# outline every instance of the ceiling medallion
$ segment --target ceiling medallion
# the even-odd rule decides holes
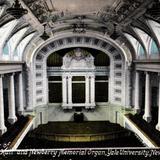
[[[15,18],[18,19],[22,17],[24,15],[28,13],[28,10],[23,8],[20,3],[19,0],[15,0],[15,3],[13,3],[12,7],[8,8],[6,11],[7,13],[11,15]]]
[[[42,35],[40,37],[44,40],[46,40],[50,38],[48,34],[47,35],[46,31],[45,27],[46,29],[46,24],[42,25],[44,26],[44,31]]]

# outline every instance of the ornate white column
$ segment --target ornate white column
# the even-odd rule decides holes
[[[89,105],[89,76],[85,76],[85,95],[86,105]]]
[[[72,108],[72,76],[68,76],[68,102],[69,108]]]
[[[151,101],[150,95],[151,97],[150,92],[150,76],[148,72],[146,72],[145,88],[145,110],[143,118],[144,119],[148,122],[152,121],[151,120],[151,108],[150,99]]]
[[[19,103],[18,112],[21,116],[23,114],[24,108],[24,101],[23,97],[24,99],[23,94],[23,80],[22,73],[19,73],[18,78],[18,83],[19,97]]]
[[[135,98],[134,96],[135,100],[134,98],[135,103],[133,104],[135,104],[135,108],[134,108],[136,113],[140,113],[140,109],[139,98],[140,95],[139,94],[140,87],[139,89],[140,78],[140,74],[137,70],[136,72],[135,79]]]
[[[14,75],[13,73],[10,77],[9,82],[9,115],[8,120],[12,125],[15,121],[16,123],[17,117],[16,117],[15,102],[15,92],[14,88],[15,90],[14,81]]]
[[[91,103],[91,106],[95,106],[95,77],[93,74],[90,78],[90,96],[91,100],[90,98],[91,102],[90,100]]]
[[[0,135],[1,135],[7,131],[7,128],[5,126],[4,111],[4,107],[3,94],[3,82],[2,75],[0,75]]]
[[[67,103],[67,77],[68,76],[64,75],[62,77],[62,95],[63,103],[62,101],[64,107]]]
[[[158,108],[158,124],[156,125],[156,129],[160,131],[160,74],[159,76],[159,90],[158,101],[159,99]]]

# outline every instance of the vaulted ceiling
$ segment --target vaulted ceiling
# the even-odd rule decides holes
[[[114,31],[114,25],[117,25],[117,31],[126,30],[126,26],[131,24],[135,26],[139,25],[140,27],[144,28],[143,25],[145,22],[145,17],[148,17],[152,19],[160,20],[160,16],[157,17],[157,13],[159,8],[159,1],[153,0],[96,0],[33,0],[21,0],[28,8],[41,24],[47,23],[49,28],[56,28],[56,25],[63,24],[61,26],[68,25],[65,27],[72,27],[76,25],[74,24],[79,24],[84,23],[86,28],[89,28],[95,30],[100,30],[103,32],[107,32],[110,36]],[[130,31],[127,29],[128,33]],[[60,29],[60,26],[57,28]]]
[[[28,14],[29,19],[36,19],[39,24],[39,27],[35,27],[37,29],[42,28],[42,24],[47,23],[48,30],[56,30],[56,28],[61,29],[62,25],[62,31],[64,26],[70,28],[74,27],[76,23],[77,24],[81,24],[83,23],[85,27],[90,29],[97,30],[101,30],[102,32],[106,32],[110,35],[112,34],[115,28],[113,27],[116,25],[118,31],[124,30],[129,32],[129,29],[125,27],[129,25],[137,26],[141,27],[147,30],[149,28],[145,27],[145,19],[146,17],[160,22],[160,4],[158,0],[33,0],[20,0],[22,6],[28,9],[30,14]],[[8,1],[1,0],[7,3],[13,4],[14,0],[6,0]],[[34,20],[32,20],[32,25],[34,26]]]
[[[111,7],[117,0],[82,0],[34,0],[36,1],[28,0],[24,0],[25,4],[35,12],[35,8],[38,9],[37,7],[40,7],[39,10],[41,9],[46,12],[67,12],[71,14],[86,14],[95,13],[103,8],[107,6]]]
[[[34,0],[36,1],[28,0],[24,0],[24,2],[31,10],[36,17],[42,22],[47,20],[51,18],[47,16],[49,15],[52,16],[54,15],[61,16],[61,17],[65,15],[91,15],[96,14],[100,11],[108,7],[112,8],[119,0],[79,0]],[[54,19],[51,20],[54,21]]]
[[[158,30],[160,22],[160,0],[19,0],[23,8],[28,9],[28,14],[19,19],[17,24],[13,31],[11,31],[10,38],[16,33],[23,28],[28,27],[27,31],[23,37],[25,37],[35,32],[37,37],[42,40],[40,37],[43,33],[44,29],[43,25],[46,24],[46,32],[50,37],[55,35],[62,31],[67,31],[79,33],[85,33],[89,31],[94,31],[111,38],[115,40],[119,38],[122,43],[128,43],[129,46],[131,41],[131,48],[133,49],[139,42],[147,53],[147,50],[145,44],[152,36],[152,39],[157,45],[160,49],[160,39],[159,37],[160,33]],[[7,14],[6,9],[12,6],[15,0],[0,0],[0,27],[4,26],[7,23],[14,19],[11,15]],[[149,37],[147,38],[145,43],[145,37]],[[136,42],[133,43],[135,38]]]

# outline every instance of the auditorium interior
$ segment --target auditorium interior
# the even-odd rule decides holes
[[[34,148],[41,149],[53,148],[118,147],[160,147],[160,0],[63,0],[0,0],[0,149],[30,149]]]

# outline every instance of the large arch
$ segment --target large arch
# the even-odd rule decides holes
[[[45,106],[48,102],[48,87],[46,61],[49,55],[61,49],[77,47],[90,48],[102,51],[110,57],[110,66],[109,89],[109,102],[117,105],[130,106],[130,79],[127,77],[130,71],[128,65],[130,62],[130,56],[116,43],[110,39],[105,37],[92,35],[73,35],[69,35],[63,36],[50,39],[46,42],[42,44],[36,49],[32,55],[28,68],[28,79],[31,81],[28,81],[28,109],[33,109],[32,106]],[[36,95],[36,91],[41,89],[42,91],[41,95]]]
[[[97,38],[114,46],[120,51],[125,58],[126,62],[130,64],[132,60],[132,56],[129,52],[129,54],[123,50],[123,46],[122,48],[121,44],[115,43],[117,42],[113,40],[109,37],[105,35],[98,33],[100,32],[94,32],[89,30],[88,29],[87,34],[78,34],[68,31],[70,30],[65,30],[67,31],[61,32],[56,34],[56,33],[47,40],[46,41],[42,41],[41,38],[37,37],[32,43],[34,43],[30,45],[32,45],[32,47],[30,46],[31,49],[30,50],[26,50],[23,55],[23,59],[28,65],[31,64],[34,59],[35,55],[37,55],[38,51],[39,53],[41,49],[46,46],[49,46],[50,43],[54,41],[60,40],[61,39],[65,39],[71,37],[84,37]],[[70,45],[75,45],[72,43],[70,43]],[[40,43],[36,43],[39,42],[40,40]],[[61,48],[63,49],[62,45]],[[79,44],[81,43],[80,41]],[[86,45],[87,46],[88,42]]]

